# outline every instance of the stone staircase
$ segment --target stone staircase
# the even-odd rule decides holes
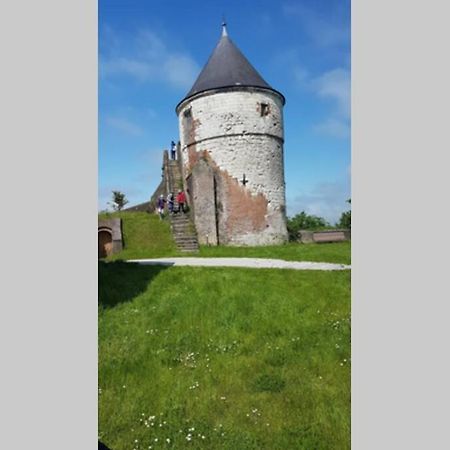
[[[178,212],[171,215],[170,214],[171,227],[172,233],[178,249],[184,252],[194,252],[199,250],[198,242],[194,225],[190,219],[189,213],[184,213]],[[182,177],[178,160],[168,160],[167,174],[168,182],[168,193],[172,192],[175,198],[180,189],[182,189]],[[175,201],[174,210],[178,211],[178,205]]]
[[[184,252],[194,252],[199,250],[198,242],[194,226],[192,224],[187,214],[178,213],[171,216],[171,225],[172,233],[178,249]]]
[[[178,160],[168,160],[168,192],[173,192],[176,197],[178,190],[182,189],[183,184],[182,183],[182,178]]]

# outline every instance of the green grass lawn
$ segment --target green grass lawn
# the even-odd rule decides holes
[[[107,215],[103,214],[99,216],[103,218],[110,217],[122,217],[124,244],[124,250],[106,259],[110,260],[119,260],[152,258],[174,256],[227,257],[244,257],[271,258],[298,261],[306,261],[351,264],[351,246],[350,242],[315,244],[288,243],[283,245],[260,247],[226,247],[222,246],[214,247],[201,246],[199,253],[186,254],[177,251],[170,230],[169,220],[160,221],[158,215],[139,212],[121,212]]]
[[[107,263],[99,262],[99,438],[113,450],[140,449],[293,449],[350,449],[350,271],[328,272],[263,269],[168,267],[141,266],[119,262]]]
[[[170,229],[170,224],[168,220],[161,221],[157,214],[151,214],[143,212],[117,212],[113,213],[99,214],[99,218],[109,218],[120,217],[122,220],[122,227],[124,250],[107,258],[107,260],[117,260],[153,258],[168,256],[179,256],[179,252],[177,252],[175,243],[172,237]]]
[[[294,261],[301,261],[324,262],[350,264],[351,260],[351,245],[349,240],[345,242],[329,243],[318,244],[316,243],[309,244],[293,243],[287,243],[283,245],[256,247],[226,247],[222,246],[214,247],[201,246],[199,256],[208,257],[245,257],[270,258]]]

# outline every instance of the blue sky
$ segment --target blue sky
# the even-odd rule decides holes
[[[194,1],[188,2],[164,0],[99,0],[99,209],[105,209],[114,189],[124,192],[132,205],[147,201],[161,180],[162,150],[169,147],[170,141],[179,139],[175,106],[186,95],[220,38],[222,16],[225,15],[229,36],[268,83],[287,97],[284,111],[285,127],[285,168],[287,212],[291,217],[301,211],[322,216],[334,223],[348,206],[345,201],[350,195],[351,148],[350,142],[350,0],[284,1],[262,0]]]

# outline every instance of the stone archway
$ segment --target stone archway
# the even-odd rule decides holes
[[[103,258],[108,256],[112,254],[113,246],[112,238],[112,234],[111,230],[104,228],[98,230],[98,258]]]

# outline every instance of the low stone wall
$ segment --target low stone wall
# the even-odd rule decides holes
[[[314,243],[337,242],[346,241],[351,240],[351,230],[346,230],[341,229],[337,230],[316,231],[306,230],[300,230],[298,240],[302,243]]]
[[[122,210],[124,212],[153,212],[154,210],[154,205],[149,201],[133,206],[127,208]]]

